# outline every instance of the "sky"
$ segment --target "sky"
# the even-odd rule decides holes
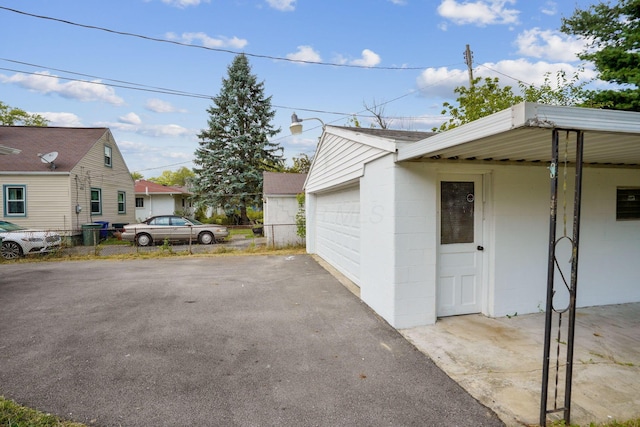
[[[455,88],[469,83],[469,70],[464,54],[469,44],[473,77],[498,77],[501,84],[518,88],[518,82],[540,86],[548,72],[553,78],[560,69],[571,75],[581,70],[581,79],[592,80],[596,75],[591,64],[583,64],[575,55],[585,49],[586,43],[559,32],[562,17],[571,17],[575,8],[586,9],[597,0],[546,1],[516,0],[32,0],[0,0],[0,102],[46,117],[50,126],[77,127],[109,127],[130,170],[151,179],[184,166],[192,169],[198,133],[207,127],[208,112],[236,54],[244,53],[276,112],[272,126],[281,130],[272,140],[282,146],[288,165],[294,156],[314,154],[323,123],[341,126],[352,125],[354,114],[363,128],[374,122],[366,107],[379,106],[392,129],[429,131],[444,121],[442,103],[455,101]],[[289,126],[293,112],[303,119],[304,133],[292,137]]]

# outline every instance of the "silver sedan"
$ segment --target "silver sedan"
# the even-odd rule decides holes
[[[223,226],[212,224],[205,224],[193,219],[175,215],[162,215],[151,217],[140,223],[134,224],[128,224],[124,226],[124,230],[121,234],[122,240],[134,242],[140,246],[147,246],[151,245],[155,242],[174,241],[196,241],[202,244],[211,244],[224,239],[229,235],[228,229]]]

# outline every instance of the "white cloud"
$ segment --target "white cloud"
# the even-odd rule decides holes
[[[515,43],[518,48],[518,54],[531,57],[556,61],[561,61],[572,62],[578,60],[577,54],[585,49],[587,45],[584,39],[578,39],[553,30],[542,30],[538,28],[535,28],[525,31],[518,35]]]
[[[204,47],[213,48],[220,48],[229,47],[239,49],[244,48],[249,42],[245,39],[241,39],[235,36],[231,38],[223,36],[218,36],[218,38],[211,37],[206,34],[207,33],[199,32],[184,33],[179,36],[174,33],[170,32],[166,33],[166,37],[170,40],[176,41],[187,44],[193,44],[194,41],[199,41]]]
[[[542,13],[547,15],[552,16],[557,14],[557,3],[553,1],[547,1],[544,6],[541,7],[541,11]]]
[[[122,123],[130,124],[134,125],[138,125],[142,123],[142,121],[139,116],[135,113],[134,112],[130,112],[124,116],[119,117],[119,121]]]
[[[177,7],[179,8],[183,8],[191,6],[197,6],[201,3],[208,3],[211,1],[209,0],[162,0],[162,2],[171,6]]]
[[[160,175],[163,170],[174,168],[176,163],[183,164],[188,167],[188,162],[192,161],[194,157],[195,146],[191,151],[185,147],[184,151],[178,151],[171,147],[162,146],[155,143],[146,143],[119,138],[118,142],[118,146],[126,159],[127,163],[131,172],[135,171],[144,173],[144,177],[151,177]]]
[[[354,65],[369,67],[373,67],[379,64],[381,60],[380,56],[374,52],[368,49],[364,49],[362,52],[362,58],[354,60],[350,62],[353,66]]]
[[[133,112],[128,115],[118,119],[121,121],[115,122],[100,122],[95,124],[98,126],[103,126],[115,130],[143,135],[153,137],[167,137],[171,138],[182,137],[190,137],[195,135],[196,131],[175,124],[159,125],[146,125],[141,122],[135,123],[128,122],[123,120],[130,116]],[[132,119],[135,122],[135,118]]]
[[[450,70],[446,67],[428,68],[421,73],[417,79],[417,86],[422,95],[430,97],[450,98],[454,96],[454,88],[468,83],[469,78],[466,71],[455,69]]]
[[[166,113],[179,112],[183,113],[187,110],[177,108],[170,103],[156,98],[146,100],[145,108],[151,111],[158,113]]]
[[[295,5],[297,0],[266,0],[269,5],[269,6],[275,9],[282,11],[291,11],[295,10]]]
[[[74,99],[85,102],[96,101],[103,101],[115,105],[121,105],[124,103],[123,99],[115,95],[113,88],[106,86],[99,80],[94,80],[90,82],[78,81],[71,81],[62,83],[60,79],[56,76],[45,71],[29,75],[18,73],[11,76],[0,75],[0,81],[17,85],[26,89],[45,94],[57,94],[65,98]]]
[[[298,50],[294,53],[287,54],[285,58],[297,61],[314,62],[321,62],[321,55],[310,46],[306,45],[302,45],[297,47]]]
[[[379,55],[369,49],[363,49],[361,58],[355,59],[350,59],[340,54],[336,55],[333,59],[334,62],[338,64],[346,64],[360,66],[369,67],[373,67],[377,65],[382,61]]]
[[[508,85],[517,88],[518,82],[512,79],[519,80],[527,84],[532,84],[539,87],[544,81],[546,72],[551,74],[551,83],[555,83],[555,74],[559,71],[565,71],[569,77],[580,71],[580,67],[564,62],[550,62],[542,61],[532,62],[525,59],[519,59],[515,60],[505,60],[494,63],[485,63],[480,69],[479,76],[485,77],[498,77],[503,85]],[[589,81],[598,75],[591,69],[585,69],[581,74],[583,80]],[[514,78],[509,80],[505,75]],[[491,70],[497,71],[497,73]]]
[[[84,127],[81,120],[76,114],[61,112],[63,113],[51,112],[39,112],[38,114],[42,116],[49,121],[49,126],[64,127]]]
[[[516,0],[486,0],[466,1],[460,2],[456,0],[443,0],[437,9],[438,13],[443,17],[459,25],[472,24],[479,26],[484,26],[492,24],[514,24],[518,23],[518,16],[520,12],[515,9],[509,9],[506,4],[514,4]]]
[[[555,74],[561,70],[566,72],[569,77],[579,71],[579,67],[563,62],[552,63],[543,61],[533,62],[523,59],[500,61],[496,63],[486,63],[474,70],[474,77],[498,77],[501,86],[511,86],[517,93],[519,86],[518,81],[539,86],[544,82],[546,72],[551,74],[551,83],[555,82]],[[455,98],[454,88],[464,85],[468,86],[469,78],[467,70],[443,68],[430,68],[423,71],[417,79],[416,83],[422,95],[426,97],[437,97],[447,99]],[[582,80],[588,81],[596,77],[596,73],[590,69],[586,69],[581,73]]]
[[[396,5],[405,5],[408,3],[404,0],[388,0],[392,3]]]

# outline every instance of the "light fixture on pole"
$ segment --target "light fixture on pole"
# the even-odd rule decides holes
[[[289,127],[292,135],[297,135],[302,133],[303,128],[302,121],[307,120],[318,120],[322,125],[323,131],[325,126],[325,125],[323,121],[321,119],[317,118],[308,118],[302,119],[298,118],[298,117],[295,112],[294,112],[291,117],[291,122],[290,127]]]

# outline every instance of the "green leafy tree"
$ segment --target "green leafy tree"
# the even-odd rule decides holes
[[[206,111],[209,113],[208,128],[202,130],[198,136],[200,141],[195,153],[193,188],[198,204],[223,207],[226,212],[239,210],[241,224],[248,224],[247,207],[260,204],[262,196],[263,171],[277,171],[283,168],[282,147],[268,140],[281,130],[275,129],[271,123],[275,115],[271,102],[271,98],[264,95],[264,82],[257,82],[257,77],[251,73],[251,67],[245,55],[241,54],[236,56],[228,69],[228,77],[223,79],[220,93],[213,100],[213,105]]]
[[[139,172],[135,171],[130,173],[134,181],[136,181],[144,178],[143,174]]]
[[[168,170],[163,171],[160,177],[149,178],[149,182],[150,181],[163,185],[170,186],[186,186],[188,182],[193,179],[195,175],[193,171],[188,168],[183,166],[176,171],[175,172]]]
[[[640,111],[640,0],[621,0],[613,3],[609,2],[595,4],[586,9],[576,9],[571,17],[562,19],[561,31],[567,34],[582,37],[589,41],[587,49],[578,55],[581,59],[593,62],[601,80],[626,86],[619,89],[602,90],[589,92],[589,97],[592,103],[601,105],[607,108],[636,111]]]
[[[479,77],[474,79],[469,87],[461,86],[454,89],[454,93],[458,94],[457,105],[452,104],[448,102],[443,103],[443,109],[440,113],[450,118],[437,128],[433,128],[433,131],[446,131],[502,110],[523,101],[523,97],[514,94],[510,86],[500,87],[498,78],[486,78],[483,80]]]
[[[48,125],[48,121],[42,116],[38,114],[31,114],[19,108],[10,107],[10,106],[0,101],[0,125],[9,126],[17,126],[21,125],[26,126],[39,126],[43,127]]]
[[[293,165],[285,170],[284,172],[295,173],[308,173],[310,169],[313,158],[302,152],[301,154],[292,158]]]
[[[569,78],[566,72],[561,70],[556,73],[554,84],[550,73],[546,73],[543,84],[539,87],[521,82],[518,87],[523,95],[516,95],[510,86],[500,87],[498,78],[485,78],[483,82],[479,77],[474,79],[470,88],[463,86],[455,88],[454,92],[458,94],[457,105],[445,102],[441,113],[450,117],[438,128],[433,128],[433,131],[446,131],[510,107],[524,101],[541,103],[551,105],[597,107],[602,106],[589,99],[589,93],[584,87],[588,83],[580,80],[580,71],[576,72]]]
[[[303,239],[306,238],[306,205],[305,201],[306,197],[305,193],[298,193],[296,197],[298,204],[298,210],[296,214],[296,234]]]
[[[555,85],[551,81],[551,73],[546,73],[543,84],[539,87],[520,83],[520,89],[524,95],[524,99],[529,102],[536,102],[549,105],[570,106],[599,107],[601,106],[593,103],[588,97],[588,91],[585,90],[586,81],[580,81],[580,70],[576,72],[569,78],[566,72],[562,70],[556,73]]]

